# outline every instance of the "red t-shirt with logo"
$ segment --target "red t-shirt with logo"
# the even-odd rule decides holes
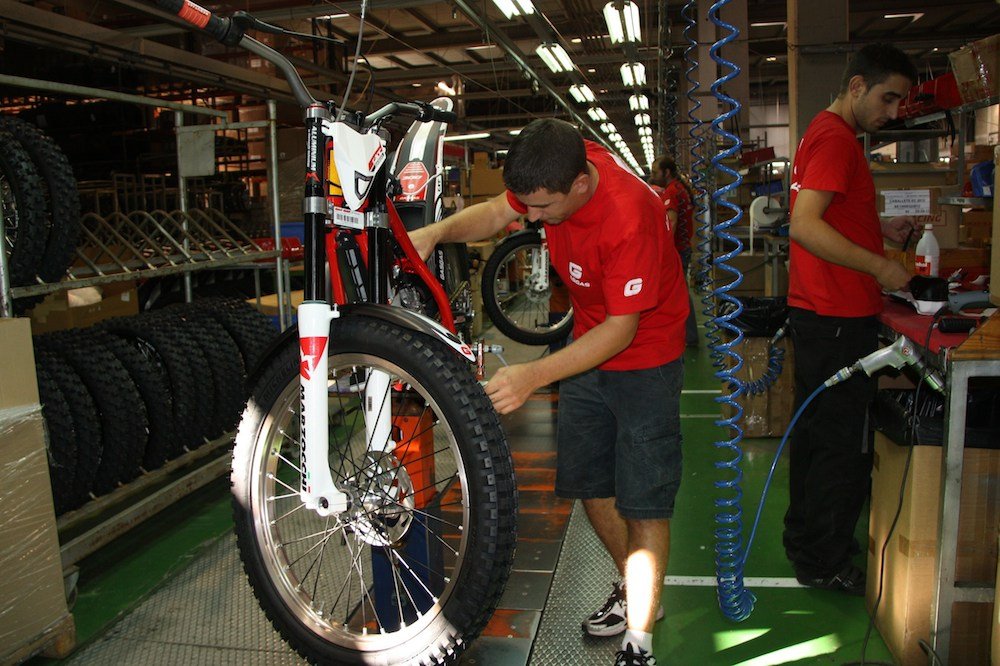
[[[690,249],[693,224],[693,208],[688,190],[679,179],[673,179],[662,189],[660,196],[667,211],[674,210],[677,215],[677,223],[673,231],[674,243],[679,253]]]
[[[591,199],[561,224],[545,225],[552,264],[569,291],[574,309],[574,337],[578,338],[611,315],[639,314],[639,327],[630,346],[599,366],[601,370],[635,370],[655,367],[680,358],[685,346],[684,324],[688,313],[688,300],[678,255],[673,247],[664,221],[665,211],[658,197],[647,185],[599,144],[585,141],[587,159],[598,171],[598,185]],[[515,210],[524,214],[528,209],[508,190],[507,199]]]
[[[880,222],[878,217],[874,184],[870,169],[854,130],[839,116],[824,110],[811,122],[796,152],[792,176],[790,203],[793,212],[799,189],[833,192],[833,199],[822,217],[828,224],[850,241],[879,255],[884,255]],[[790,259],[788,304],[826,316],[847,317],[873,316],[881,311],[883,303],[879,284],[871,275],[822,260],[793,240],[790,244]]]

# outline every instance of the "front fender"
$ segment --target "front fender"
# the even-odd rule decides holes
[[[436,321],[418,313],[395,306],[366,303],[355,303],[339,306],[340,316],[364,316],[388,322],[398,326],[419,332],[441,340],[458,354],[471,363],[476,363],[476,358],[470,347]],[[288,343],[297,346],[298,326],[293,324],[270,343],[257,365],[249,375],[249,385],[253,385],[263,369],[274,356],[282,351]]]

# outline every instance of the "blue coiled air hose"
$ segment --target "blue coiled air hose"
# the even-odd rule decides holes
[[[712,130],[718,141],[718,149],[711,160],[714,171],[729,181],[713,190],[712,197],[717,211],[728,210],[733,216],[724,220],[722,214],[714,227],[715,236],[722,240],[722,249],[732,248],[715,257],[712,263],[717,274],[722,274],[724,283],[715,285],[713,292],[718,304],[728,306],[716,309],[714,320],[720,332],[724,329],[729,335],[726,341],[720,339],[715,343],[723,364],[714,374],[731,390],[716,401],[729,407],[730,417],[720,419],[715,423],[728,431],[731,438],[714,442],[725,459],[713,463],[724,477],[713,484],[723,494],[716,498],[715,558],[718,602],[724,615],[733,621],[742,621],[750,616],[757,598],[744,587],[743,577],[745,558],[742,537],[742,467],[743,452],[740,446],[743,434],[739,422],[744,412],[738,400],[747,390],[737,374],[744,364],[739,351],[744,335],[735,322],[743,310],[740,300],[730,293],[743,282],[742,272],[727,262],[741,253],[744,244],[728,230],[738,224],[742,217],[741,209],[725,197],[740,186],[742,179],[738,172],[722,162],[737,155],[743,146],[739,136],[725,130],[722,124],[733,119],[742,110],[739,102],[722,91],[722,87],[740,74],[740,68],[721,56],[721,49],[735,40],[740,32],[720,18],[720,10],[731,0],[718,0],[709,9],[709,19],[726,34],[710,47],[710,56],[726,73],[714,81],[710,90],[720,104],[730,107],[711,122]]]

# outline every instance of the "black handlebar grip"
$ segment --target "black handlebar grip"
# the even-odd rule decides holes
[[[431,120],[451,124],[457,122],[458,118],[457,113],[450,111],[446,111],[438,109],[433,109],[431,116]]]
[[[156,4],[162,9],[176,15],[189,24],[206,32],[219,41],[225,41],[230,31],[231,21],[227,18],[220,18],[205,8],[189,0],[156,0]]]

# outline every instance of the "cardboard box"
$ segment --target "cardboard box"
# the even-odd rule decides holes
[[[900,518],[887,547],[882,597],[877,613],[877,628],[899,664],[924,666],[929,662],[917,643],[919,639],[929,640],[931,603],[936,575],[940,493],[941,448],[931,446],[918,446],[913,449]],[[997,525],[1000,520],[1000,450],[965,449],[958,543],[956,558],[956,581],[988,583],[995,579],[997,564]],[[867,604],[870,612],[878,593],[881,551],[898,505],[903,472],[909,450],[876,432],[868,549]],[[951,648],[948,663],[969,666],[989,663],[989,634],[993,616],[993,604],[955,603],[953,610]]]
[[[993,211],[981,210],[972,210],[963,213],[960,231],[960,240],[963,245],[979,247],[983,247],[991,243],[993,223]]]
[[[1000,586],[995,587],[994,604],[994,610],[991,641],[991,658],[990,662],[991,666],[1000,666]],[[1000,563],[998,563],[998,568],[996,580],[1000,582]]]
[[[933,224],[934,233],[940,248],[953,248],[958,246],[959,242],[960,211],[957,207],[938,203],[941,197],[952,193],[949,189],[936,186],[884,188],[877,191],[877,204],[879,215],[888,218],[903,215],[911,215],[918,225]]]
[[[971,43],[949,54],[949,58],[962,99],[967,103],[986,99],[997,94],[1000,89],[1000,35],[995,35]]]
[[[49,478],[42,417],[38,395],[30,323],[26,318],[0,320],[0,339],[4,339],[4,353],[0,355],[0,460],[0,532],[4,537],[0,544],[0,565],[6,579],[0,591],[0,663],[16,663],[42,650],[58,639],[72,643],[73,624],[66,605],[60,554]]]
[[[785,337],[776,344],[785,352],[782,371],[775,382],[765,392],[753,396],[743,395],[737,401],[744,410],[741,426],[745,437],[775,437],[783,435],[791,418],[794,398],[794,355],[792,345]],[[762,377],[767,370],[770,351],[770,338],[762,337],[746,337],[739,351],[744,356],[744,365],[737,374],[738,378],[746,382],[754,381]],[[732,414],[732,408],[724,408],[728,416]]]
[[[764,296],[767,283],[766,275],[771,269],[771,265],[767,262],[763,252],[752,255],[743,253],[727,261],[729,265],[739,270],[743,275],[743,281],[740,286],[730,292],[737,296]],[[730,283],[734,277],[730,272],[713,268],[713,278],[716,286]]]
[[[957,185],[958,179],[954,169],[948,165],[937,163],[892,163],[872,162],[870,168],[877,191],[888,189],[901,189],[917,187],[944,187]]]
[[[470,178],[470,189],[472,197],[477,197],[491,198],[505,191],[506,188],[503,181],[503,169],[490,169],[488,164],[482,164],[477,162],[471,169]]]
[[[939,277],[946,277],[960,269],[969,269],[980,273],[988,272],[988,264],[989,258],[987,249],[979,247],[964,247],[960,248],[941,249],[939,264]],[[888,258],[896,260],[903,264],[906,269],[913,274],[915,269],[913,248],[904,253],[899,249],[886,248],[885,253]]]
[[[67,292],[57,292],[48,296],[31,310],[29,314],[33,333],[37,334],[72,328],[85,328],[105,319],[120,316],[130,316],[138,313],[138,296],[134,282],[124,281],[104,285],[101,289],[103,297],[99,302],[88,305],[71,306]]]

